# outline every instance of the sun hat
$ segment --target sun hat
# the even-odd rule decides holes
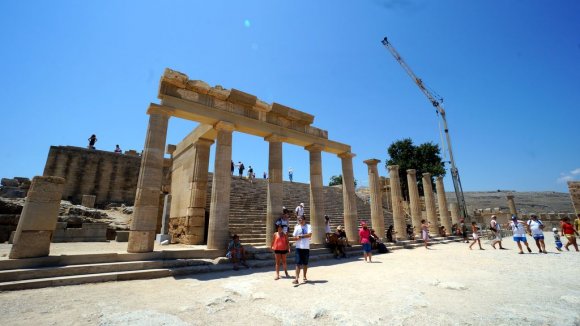
[[[300,206],[304,207],[304,203],[300,203]]]
[[[557,232],[558,231],[557,228],[553,228],[552,230],[553,232]]]
[[[361,223],[361,226],[366,226],[367,225],[366,221],[361,221],[360,225]]]

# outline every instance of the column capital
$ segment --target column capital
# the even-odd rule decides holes
[[[165,153],[171,155],[175,152],[176,148],[176,145],[171,144],[167,144],[166,146]]]
[[[284,142],[286,138],[276,134],[271,134],[265,137],[264,136],[264,140],[270,142]]]
[[[376,165],[375,166],[380,162],[381,162],[380,160],[376,159],[369,159],[364,161],[362,161],[366,164],[370,166]]]
[[[232,132],[235,130],[235,125],[229,122],[224,121],[220,121],[215,124],[214,124],[213,128],[219,131]]]
[[[429,178],[431,177],[431,173],[426,172],[422,174],[424,176],[422,177]]]
[[[155,114],[159,114],[170,117],[174,114],[174,109],[169,107],[163,106],[157,104],[151,103],[146,112],[148,115]]]
[[[353,158],[357,155],[351,152],[344,152],[337,155],[340,158],[345,158],[345,159],[349,158]]]
[[[314,144],[316,143],[309,145],[303,148],[311,152],[319,152],[323,150],[324,149],[324,145],[320,144]]]
[[[409,174],[412,175],[416,175],[416,170],[414,169],[407,169],[406,171],[409,176]]]
[[[207,147],[211,146],[214,142],[214,140],[204,138],[200,138],[193,142],[194,145],[199,146],[207,146]]]
[[[443,176],[438,176],[437,175],[436,180],[441,180],[442,181],[443,180]]]
[[[393,170],[397,170],[397,171],[399,170],[399,166],[397,165],[388,165],[387,168],[389,171]]]

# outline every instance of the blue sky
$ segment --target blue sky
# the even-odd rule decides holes
[[[369,182],[363,159],[381,158],[380,175],[385,175],[386,148],[395,140],[410,137],[417,143],[431,141],[440,144],[437,118],[431,105],[380,42],[386,35],[422,81],[443,96],[456,160],[465,191],[502,189],[567,191],[566,180],[580,180],[580,144],[578,133],[580,118],[580,1],[547,1],[371,0],[353,1],[0,1],[0,89],[3,136],[0,140],[0,177],[41,175],[50,145],[86,146],[90,134],[98,135],[97,149],[113,150],[117,143],[124,149],[142,150],[147,124],[147,105],[156,100],[159,79],[166,67],[186,73],[189,77],[251,93],[268,102],[274,101],[315,115],[314,126],[328,130],[331,139],[351,145],[357,156],[354,160],[355,176],[361,185]],[[234,132],[233,159],[253,166],[259,177],[267,168],[268,144],[262,139]],[[284,169],[293,168],[296,181],[309,182],[308,154],[303,148],[284,144]],[[167,143],[177,144],[197,123],[171,118]],[[323,154],[323,176],[325,185],[331,176],[341,174],[340,158]],[[453,190],[449,174],[446,178],[447,191]]]

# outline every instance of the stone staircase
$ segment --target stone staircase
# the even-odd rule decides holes
[[[231,234],[238,234],[242,242],[247,245],[258,246],[264,246],[266,241],[267,179],[255,179],[252,184],[247,178],[232,177],[230,203],[229,230]],[[283,182],[283,205],[293,213],[290,218],[291,230],[296,220],[294,213],[295,207],[301,203],[305,203],[305,215],[310,217],[309,202],[310,195],[309,184],[294,182]],[[342,187],[323,187],[325,214],[331,217],[331,229],[334,231],[338,225],[344,225]],[[359,222],[364,220],[370,223],[370,204],[357,197],[357,209]],[[385,223],[385,228],[392,224],[392,214],[384,209]],[[208,184],[207,209],[209,211],[211,191],[211,180]],[[282,209],[280,206],[280,214]]]

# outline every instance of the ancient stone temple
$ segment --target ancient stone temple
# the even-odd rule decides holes
[[[568,186],[571,198],[576,214],[580,214],[580,181],[568,181]]]
[[[188,135],[177,145],[173,154],[172,181],[171,190],[170,233],[173,241],[191,244],[203,244],[203,229],[208,228],[207,243],[208,249],[224,249],[229,238],[228,219],[230,200],[232,137],[234,131],[254,135],[262,138],[269,143],[269,169],[266,232],[268,236],[266,243],[270,240],[275,219],[279,216],[282,205],[282,144],[287,143],[303,147],[310,154],[310,212],[309,221],[313,230],[312,243],[322,243],[324,239],[324,201],[322,189],[322,166],[321,155],[323,151],[337,155],[341,159],[343,172],[344,219],[347,235],[352,239],[356,238],[357,217],[351,147],[328,139],[328,132],[312,126],[314,116],[277,103],[270,104],[259,100],[256,96],[234,89],[225,89],[220,86],[211,87],[202,81],[191,80],[184,74],[167,69],[162,77],[158,95],[162,104],[151,104],[148,110],[149,123],[135,199],[135,211],[129,238],[128,252],[152,252],[160,201],[163,162],[168,122],[170,116],[199,122],[199,126]],[[215,144],[215,161],[209,212],[205,211],[210,149]],[[204,224],[209,213],[208,225]]]

